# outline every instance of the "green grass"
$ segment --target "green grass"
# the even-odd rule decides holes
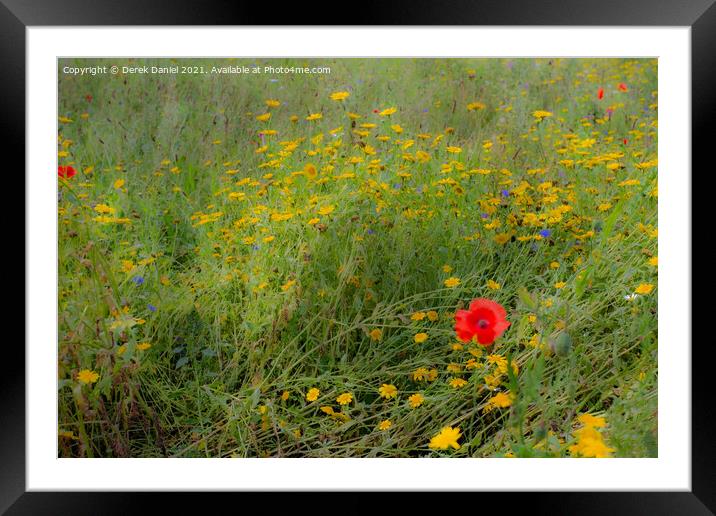
[[[608,424],[598,430],[615,457],[643,457],[657,454],[657,291],[626,300],[642,284],[656,284],[657,224],[656,59],[485,59],[327,59],[323,60],[275,60],[274,65],[331,66],[330,75],[59,75],[59,164],[74,166],[79,173],[59,186],[59,455],[78,457],[414,457],[569,456],[580,413],[604,417]],[[470,343],[455,347],[454,313],[481,296],[505,305],[511,326],[489,349]],[[447,425],[461,428],[460,449],[430,450],[429,440]],[[518,365],[518,374],[504,373],[494,391],[485,384],[496,368],[485,357],[497,354]],[[177,60],[178,65],[251,65],[255,60]],[[512,406],[485,411],[491,395],[510,391]],[[123,64],[117,61],[69,59],[58,67]],[[383,400],[377,392],[382,383],[397,386],[398,399]],[[415,381],[412,374],[421,367],[438,371],[434,381]],[[562,342],[566,333],[572,345],[556,355],[548,343]],[[83,383],[77,375],[82,369],[97,372],[97,382]],[[417,311],[438,313],[436,321],[410,319]],[[406,399],[418,392],[426,401],[411,409]],[[354,401],[342,408],[335,400],[346,391]],[[166,60],[132,60],[132,64],[166,65]],[[350,91],[344,102],[329,99],[335,91]],[[538,109],[554,113],[540,122],[531,114]],[[321,390],[313,403],[304,397],[312,386]],[[457,376],[468,383],[458,390],[448,383]],[[443,285],[448,276],[461,279],[454,289]],[[429,333],[426,343],[413,342],[417,332]],[[373,112],[392,107],[398,111],[386,117]],[[110,206],[114,213],[99,214],[96,205]],[[393,424],[387,431],[376,428],[385,419]],[[488,289],[488,279],[500,283],[500,290]],[[279,107],[267,107],[266,99],[279,99]],[[323,113],[319,120],[305,120],[310,113]],[[380,341],[368,334],[381,329]],[[533,238],[547,228],[548,238]],[[268,122],[255,119],[270,111]],[[466,109],[474,101],[485,108]]]

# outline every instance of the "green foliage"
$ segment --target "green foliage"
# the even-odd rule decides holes
[[[656,221],[656,60],[408,59],[276,60],[273,66],[330,66],[331,74],[69,76],[60,73],[60,164],[76,167],[78,174],[60,184],[58,341],[60,456],[278,457],[566,456],[582,413],[605,416],[604,439],[618,457],[656,456],[657,348],[656,291],[625,299],[643,284],[656,284]],[[455,340],[454,313],[479,296],[493,299],[506,307],[511,328],[489,349]],[[431,450],[428,442],[446,425],[461,428],[460,449]],[[175,63],[208,67],[253,63],[248,60],[190,60]],[[377,391],[382,384],[396,385],[399,396],[385,400]],[[121,64],[102,60],[72,59],[58,65]],[[498,392],[512,396],[509,407],[490,401]],[[96,382],[81,382],[79,372],[98,372]],[[413,409],[407,398],[419,392],[425,400]],[[354,400],[343,407],[335,399],[348,391]],[[166,61],[141,59],[130,63],[166,66]],[[343,102],[329,98],[337,90],[351,93]],[[316,402],[305,399],[309,388],[321,390]],[[426,342],[415,343],[416,333],[428,333]],[[461,280],[456,287],[445,286],[450,276]],[[466,386],[451,386],[453,378],[464,378]],[[595,98],[599,86],[605,87],[605,99]],[[375,113],[395,106],[394,115]]]

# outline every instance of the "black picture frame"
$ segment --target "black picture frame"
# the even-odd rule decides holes
[[[0,63],[3,76],[0,99],[6,129],[5,145],[24,163],[25,139],[25,68],[26,28],[31,26],[142,25],[346,25],[418,25],[685,26],[691,27],[692,115],[692,162],[712,169],[710,130],[716,111],[716,0],[499,0],[432,2],[425,0],[405,0],[389,2],[365,1],[359,4],[343,6],[350,14],[328,20],[337,4],[317,2],[282,5],[272,10],[262,3],[221,0],[132,0],[110,1],[86,0],[0,0]],[[716,510],[716,442],[710,434],[714,422],[711,378],[710,341],[692,339],[692,491],[686,492],[495,493],[478,495],[512,511],[523,510],[528,514],[714,514]],[[194,505],[202,510],[242,496],[242,503],[265,501],[265,495],[210,493],[211,505],[200,497],[184,493],[158,494],[50,492],[25,492],[25,384],[25,349],[7,342],[4,351],[5,371],[1,375],[0,510],[9,514],[125,514],[149,509],[149,498],[161,497],[162,513],[174,510],[187,514]],[[374,512],[376,506],[359,493],[345,493],[338,499],[343,512]],[[705,316],[713,302],[698,303],[691,301],[693,322]],[[409,504],[427,510],[426,496],[414,496],[404,510],[410,511]],[[307,497],[294,493],[290,498],[292,508]],[[705,219],[692,214],[693,227],[705,226]],[[274,504],[286,498],[270,495]],[[689,345],[687,334],[683,342],[669,345]],[[701,256],[692,254],[692,267]],[[272,504],[270,512],[278,511],[280,507]]]

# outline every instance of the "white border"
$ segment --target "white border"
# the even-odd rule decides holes
[[[651,28],[505,28],[501,27],[419,28],[60,28],[32,27],[27,29],[27,253],[29,268],[27,276],[27,490],[198,490],[345,489],[578,490],[690,490],[691,419],[690,370],[690,326],[690,143],[690,27]],[[290,459],[56,459],[56,189],[53,165],[56,160],[57,56],[325,56],[338,57],[389,56],[452,57],[543,56],[586,57],[646,56],[659,58],[659,228],[661,242],[659,254],[659,307],[669,318],[659,320],[659,459],[650,459]]]

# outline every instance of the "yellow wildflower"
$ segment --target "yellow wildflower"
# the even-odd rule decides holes
[[[378,429],[382,431],[388,430],[392,426],[392,422],[389,420],[384,420],[380,422],[378,426]]]
[[[532,116],[539,122],[546,118],[553,116],[553,113],[548,111],[542,110],[537,110],[533,112],[532,111]]]
[[[341,405],[348,405],[353,399],[353,397],[351,393],[344,393],[339,395],[336,399],[337,402]]]
[[[369,335],[372,341],[380,341],[382,338],[382,331],[379,329],[375,328],[369,332]]]
[[[424,397],[419,393],[417,393],[412,395],[408,398],[408,402],[411,408],[416,408],[423,404],[424,400]]]
[[[449,288],[453,288],[459,285],[460,285],[460,279],[456,277],[451,277],[447,279],[444,282],[445,287]]]
[[[594,416],[588,413],[585,413],[578,416],[578,421],[584,425],[590,427],[601,428],[606,426],[606,419],[603,417]]]
[[[447,426],[442,428],[438,434],[431,438],[428,448],[435,449],[445,450],[451,447],[457,450],[460,446],[457,441],[461,437],[461,433],[459,427],[454,428],[450,426]]]
[[[342,101],[349,97],[350,93],[346,91],[339,91],[332,93],[330,96],[331,99],[335,101]]]
[[[464,387],[468,382],[465,380],[461,378],[452,378],[449,383],[451,387],[456,388],[456,389]]]
[[[417,344],[424,343],[428,338],[428,334],[423,332],[422,332],[415,334],[414,339],[415,343],[419,343]]]
[[[381,397],[386,399],[395,398],[398,392],[397,388],[391,384],[382,384],[378,391]]]
[[[636,288],[635,293],[645,295],[651,293],[654,288],[653,284],[646,283],[642,283]]]
[[[86,369],[79,371],[77,378],[81,383],[88,384],[95,383],[99,378],[99,374],[93,371]]]

